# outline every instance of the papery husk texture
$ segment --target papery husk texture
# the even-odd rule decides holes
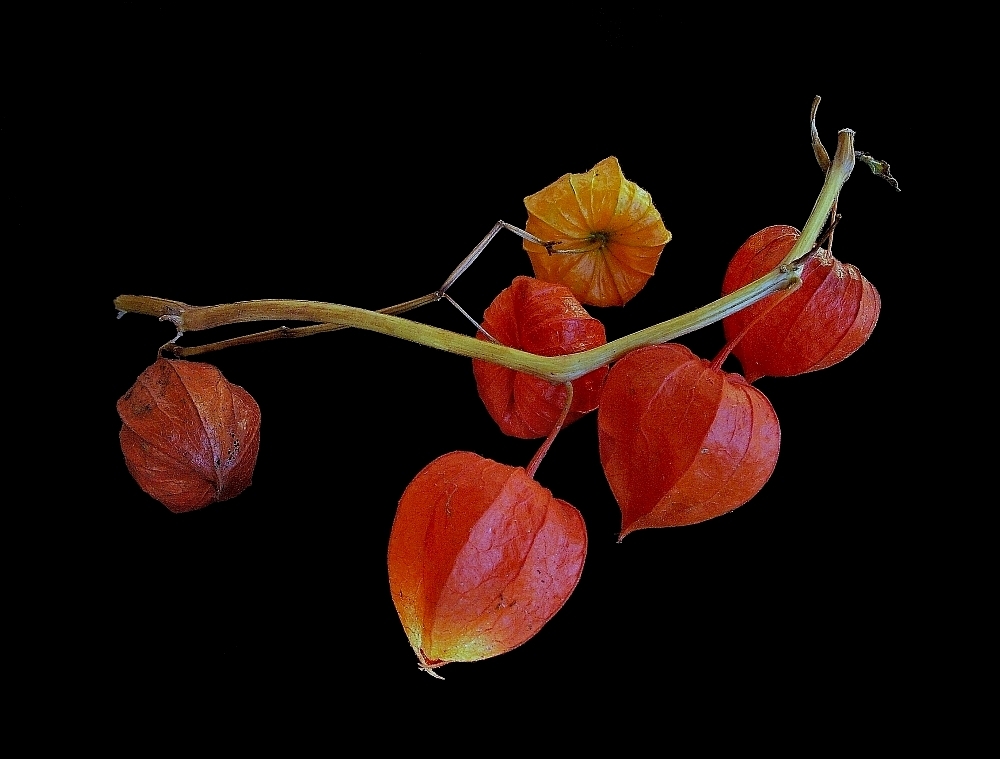
[[[778,293],[726,318],[723,323],[727,341],[731,341],[750,325],[733,350],[749,382],[764,376],[786,377],[827,368],[843,360],[860,348],[873,333],[880,311],[880,297],[876,289],[853,265],[843,264],[826,251],[820,250],[810,256],[803,268],[800,287],[789,294]],[[743,244],[729,264],[722,288],[724,296],[773,270],[791,249],[800,234],[795,227],[776,225],[757,232]]]
[[[527,241],[523,244],[538,279],[568,286],[581,303],[599,306],[623,306],[640,291],[654,273],[662,250],[671,237],[648,192],[624,177],[617,158],[612,156],[601,161],[586,173],[564,175],[546,188],[524,199],[528,215],[526,230],[545,242],[562,241],[551,253],[543,246]],[[562,251],[581,250],[572,254]]]
[[[121,420],[120,443],[129,472],[144,491],[174,512],[186,512],[235,497],[250,485],[259,449],[260,410],[254,399],[242,388],[226,380],[219,370],[210,364],[160,358],[140,375],[132,387],[118,400],[117,409]]]
[[[765,396],[739,375],[722,372],[681,345],[668,344],[637,349],[613,365],[606,381],[598,416],[600,458],[608,481],[622,511],[621,538],[638,529],[690,525],[727,513],[749,501],[764,485],[776,466],[780,442],[780,429],[774,409]]]
[[[475,661],[507,652],[531,638],[561,608],[580,580],[587,547],[586,529],[580,513],[529,477],[524,469],[504,465],[469,452],[452,452],[433,461],[414,478],[400,499],[387,551],[391,596],[411,645],[423,667],[432,669],[450,662]]]
[[[484,314],[482,327],[501,344],[543,356],[554,356],[581,352],[605,344],[606,338],[603,323],[588,314],[567,287],[542,281],[529,277],[520,276],[495,298]],[[488,412],[506,435],[527,439],[543,437],[549,434],[565,406],[566,388],[561,384],[553,384],[539,378],[481,360],[473,360],[473,370],[479,394]],[[564,424],[569,424],[597,407],[607,367],[601,367],[573,381],[573,402]],[[487,339],[479,332],[479,339]]]

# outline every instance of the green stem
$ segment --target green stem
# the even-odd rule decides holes
[[[121,311],[147,314],[172,322],[180,333],[203,330],[230,324],[268,320],[305,321],[344,325],[377,332],[471,358],[483,360],[536,376],[555,383],[571,381],[613,361],[635,348],[666,342],[711,324],[797,281],[797,269],[785,271],[776,270],[735,292],[685,315],[666,321],[585,352],[560,356],[544,357],[395,316],[338,304],[295,300],[259,300],[209,306],[192,306],[179,302],[145,296],[122,295],[115,299],[115,306]]]
[[[832,166],[827,172],[823,186],[799,238],[793,247],[783,259],[780,266],[787,266],[808,254],[819,235],[828,222],[828,218],[841,189],[853,170],[855,163],[855,153],[853,141],[854,130],[845,129],[838,132],[838,143]]]
[[[236,323],[260,321],[304,321],[349,326],[378,332],[456,354],[497,364],[557,383],[571,381],[613,361],[639,347],[667,342],[714,323],[776,292],[798,283],[803,259],[809,252],[826,224],[831,209],[854,165],[853,130],[842,130],[839,134],[837,151],[818,198],[803,229],[802,235],[777,268],[759,279],[728,295],[689,313],[663,322],[585,352],[561,356],[544,357],[391,315],[343,305],[299,300],[259,300],[200,307],[155,297],[122,295],[113,302],[120,313],[132,312],[155,316],[173,323],[180,334]]]
[[[330,323],[291,328],[285,326],[269,330],[235,337],[224,340],[193,346],[181,346],[171,342],[161,348],[174,356],[185,358],[233,347],[254,344],[279,339],[292,339],[350,328],[349,325]],[[451,300],[447,294],[440,296],[435,292],[407,302],[378,310],[382,313],[399,314],[436,301],[442,297]]]

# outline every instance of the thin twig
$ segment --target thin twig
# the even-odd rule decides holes
[[[563,408],[553,428],[548,435],[542,445],[533,457],[527,467],[526,471],[529,477],[533,478],[541,462],[544,458],[551,446],[556,436],[562,428],[568,415],[573,399],[573,387],[572,382],[567,382],[563,384],[566,389],[566,396]]]
[[[318,324],[308,326],[291,328],[286,326],[196,346],[181,346],[176,344],[177,337],[160,348],[160,353],[168,353],[177,357],[189,357],[237,346],[247,345],[279,339],[290,339],[303,337],[350,328],[350,325],[336,324]],[[436,292],[403,303],[381,309],[377,313],[400,314],[432,302],[436,302],[439,298]]]

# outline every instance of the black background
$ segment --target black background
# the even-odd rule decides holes
[[[73,82],[80,126],[72,169],[99,284],[86,297],[101,382],[92,397],[99,420],[88,449],[98,500],[84,487],[66,523],[77,544],[65,615],[85,631],[76,655],[143,688],[186,680],[201,689],[274,697],[261,683],[306,678],[314,688],[365,682],[396,697],[463,698],[520,682],[569,694],[600,677],[614,687],[751,688],[763,678],[802,691],[860,679],[877,691],[894,675],[900,614],[898,546],[906,541],[905,505],[893,494],[902,474],[894,368],[903,322],[889,256],[906,232],[909,104],[906,73],[860,86],[845,72],[787,81],[734,63],[718,69],[660,57],[650,35],[605,10],[606,35],[591,47],[513,35],[415,36],[363,33],[364,45],[341,45],[353,31],[315,18],[179,19],[164,12],[132,14],[94,46]],[[568,172],[584,172],[606,156],[617,155],[626,176],[648,190],[673,235],[647,288],[623,309],[588,309],[604,322],[610,340],[716,299],[728,259],[749,235],[769,224],[803,225],[823,180],[809,146],[808,112],[815,94],[824,96],[817,123],[832,154],[840,127],[857,130],[856,146],[892,163],[902,194],[858,167],[842,194],[834,254],[872,280],[883,298],[883,313],[869,342],[843,364],[798,378],[759,380],[782,422],[782,451],[773,477],[753,500],[731,514],[691,528],[638,531],[619,544],[620,512],[600,470],[594,414],[565,429],[537,473],[537,480],[584,513],[590,547],[581,583],[564,608],[525,646],[492,660],[444,667],[445,684],[419,672],[389,596],[385,554],[395,507],[407,483],[436,456],[460,449],[523,467],[539,443],[504,438],[481,407],[468,360],[360,330],[237,348],[206,357],[256,398],[262,410],[261,450],[252,486],[235,500],[176,516],[140,491],[124,467],[114,405],[174,331],[146,316],[115,318],[112,298],[125,293],[161,296],[199,305],[272,297],[320,300],[376,308],[431,292],[498,219],[524,225],[523,199]],[[518,239],[504,231],[451,291],[469,313],[480,316],[497,292],[531,268]],[[471,328],[441,302],[412,313],[413,318],[470,335]],[[681,339],[699,354],[711,358],[723,345],[721,325]],[[191,345],[240,331],[185,335]]]

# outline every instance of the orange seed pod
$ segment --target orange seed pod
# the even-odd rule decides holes
[[[583,174],[567,174],[539,192],[523,199],[529,215],[525,230],[545,241],[563,241],[551,251],[540,245],[525,240],[524,247],[530,258],[537,279],[567,285],[582,303],[599,306],[622,306],[642,289],[654,272],[663,247],[671,238],[648,192],[624,177],[616,157],[608,157]]]

